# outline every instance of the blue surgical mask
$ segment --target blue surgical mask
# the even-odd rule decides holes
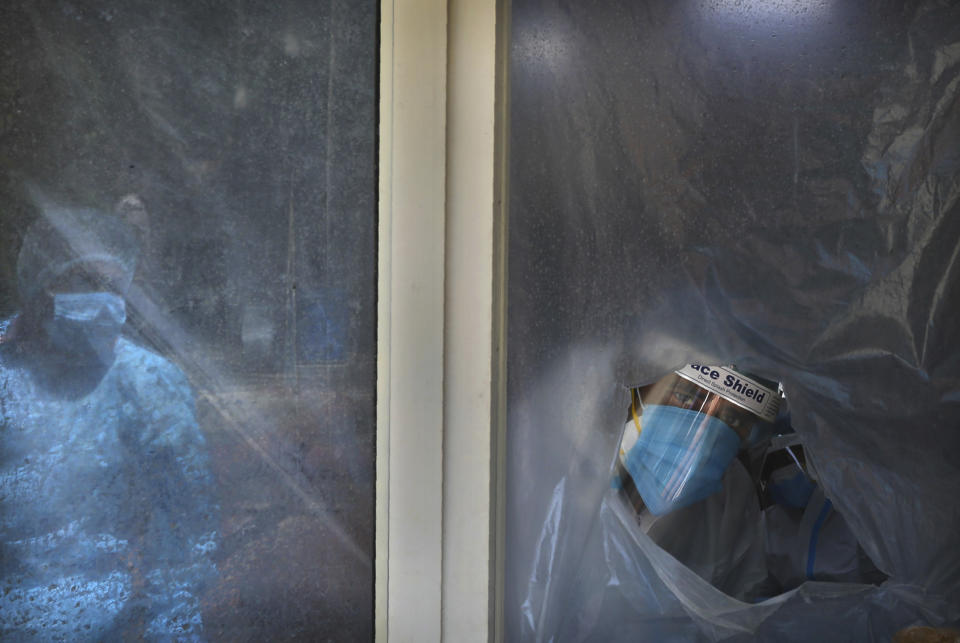
[[[105,292],[93,292],[89,293],[66,293],[53,295],[53,316],[44,323],[44,328],[53,346],[67,354],[94,357],[105,363],[112,361],[114,347],[126,317],[124,300],[116,294]]]
[[[726,469],[739,450],[740,442],[738,434],[721,420],[694,410],[662,405],[646,405],[643,410],[641,435],[627,455],[625,464],[647,508],[655,515],[662,515],[704,499],[722,489],[721,480]]]
[[[810,480],[804,471],[797,466],[788,466],[774,471],[770,476],[768,487],[771,499],[777,504],[797,508],[802,508],[806,507],[815,488],[816,484]]]

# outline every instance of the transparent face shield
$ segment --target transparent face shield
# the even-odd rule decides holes
[[[742,441],[747,439],[753,426],[763,420],[754,413],[722,397],[699,386],[675,373],[671,373],[653,384],[633,390],[634,402],[641,409],[647,405],[655,405],[670,406],[683,409],[693,410],[704,416],[704,423],[710,417],[718,419],[735,432]]]
[[[730,367],[708,367],[689,365],[649,385],[631,390],[632,402],[621,445],[618,471],[613,483],[624,489],[637,510],[647,507],[654,515],[662,515],[704,499],[721,489],[721,480],[726,469],[757,424],[773,421],[780,401],[776,385],[745,375]]]

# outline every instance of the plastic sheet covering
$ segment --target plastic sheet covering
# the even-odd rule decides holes
[[[955,626],[960,618],[960,251],[960,7],[955,2],[729,2],[725,0],[669,2],[515,0],[513,7],[506,629],[510,640],[885,641],[908,625]],[[759,603],[741,602],[711,585],[639,530],[608,483],[631,386],[642,385],[694,361],[736,366],[784,384],[796,430],[817,467],[823,490],[878,568],[889,577],[882,585],[812,582]]]

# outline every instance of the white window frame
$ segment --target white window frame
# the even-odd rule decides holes
[[[384,0],[381,6],[377,411],[377,476],[375,618],[377,641],[486,641],[502,639],[504,405],[505,341],[507,94],[509,0]]]

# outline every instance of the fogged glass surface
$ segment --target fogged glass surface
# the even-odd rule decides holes
[[[956,2],[829,0],[512,0],[506,565],[505,617],[508,640],[649,641],[887,641],[907,625],[960,625],[960,513],[955,497],[960,485],[957,384],[960,380],[960,205],[960,9]],[[728,467],[722,490],[682,532],[662,532],[663,541],[695,541],[696,564],[677,560],[617,508],[609,484],[631,387],[644,386],[686,364],[729,364],[784,385],[792,425],[817,470],[819,487],[887,580],[883,585],[806,582],[795,591],[744,603],[713,579],[727,578],[726,588],[767,575],[760,509],[747,471]],[[807,561],[810,540],[797,532],[789,553]]]
[[[377,4],[372,1],[6,2],[0,10],[0,151],[3,175],[0,187],[0,558],[0,638],[7,640],[360,640],[372,638],[376,219],[375,170]]]

